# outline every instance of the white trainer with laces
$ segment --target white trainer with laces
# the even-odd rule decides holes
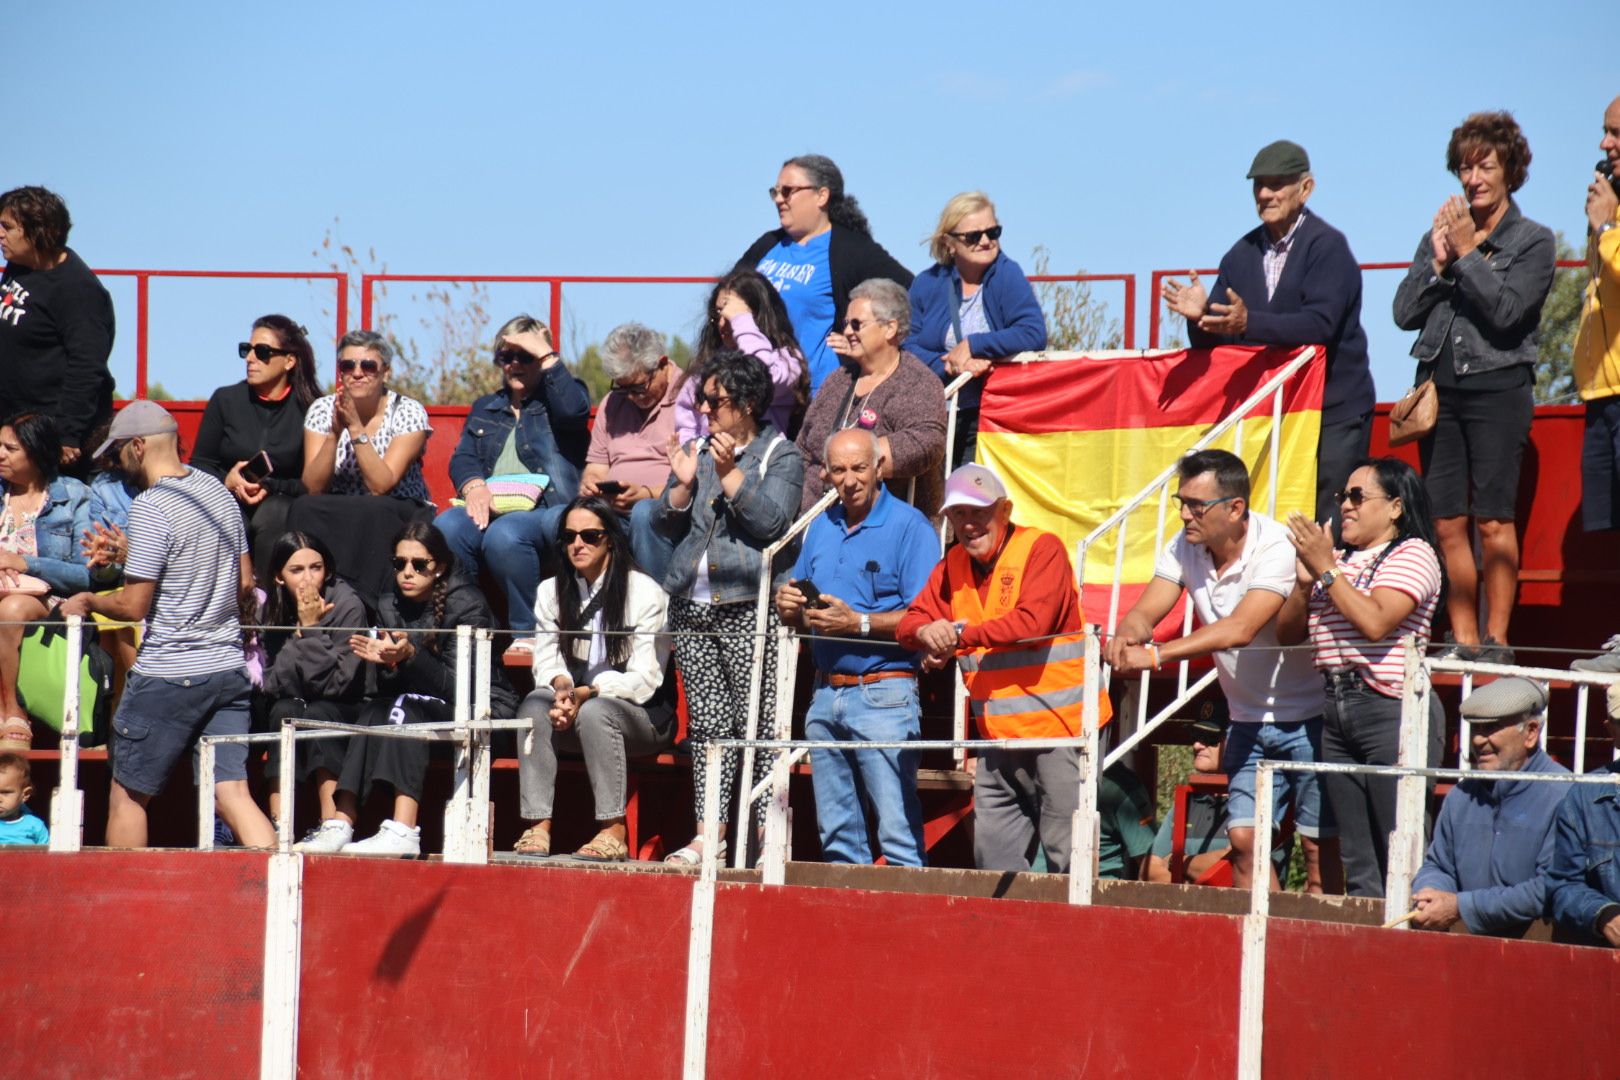
[[[338,817],[323,822],[306,834],[304,838],[292,848],[293,852],[308,854],[328,854],[340,852],[350,844],[353,838],[353,826]]]
[[[389,857],[416,857],[420,855],[420,827],[407,827],[392,819],[383,822],[375,835],[365,840],[350,843],[342,849],[344,854]]]
[[[1620,635],[1613,635],[1602,646],[1603,651],[1599,655],[1574,661],[1570,666],[1574,670],[1599,673],[1611,673],[1620,672]]]

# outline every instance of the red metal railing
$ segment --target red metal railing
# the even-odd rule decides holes
[[[335,315],[336,331],[335,341],[347,332],[348,302],[348,274],[334,271],[318,272],[224,271],[130,269],[97,269],[92,272],[101,277],[132,277],[136,279],[137,300],[136,321],[136,375],[135,398],[145,398],[148,390],[148,335],[149,283],[152,278],[271,279],[278,280],[327,280],[335,283],[336,291]]]
[[[1060,282],[1088,283],[1093,282],[1122,282],[1124,289],[1124,317],[1122,321],[1122,348],[1135,349],[1135,329],[1137,299],[1136,274],[1088,274],[1060,275],[1044,274],[1029,276],[1031,283]]]
[[[1155,349],[1160,347],[1163,306],[1161,296],[1163,279],[1173,276],[1185,276],[1195,271],[1187,269],[1162,269],[1151,271],[1149,301],[1149,337],[1148,348]],[[1360,264],[1363,271],[1405,270],[1411,265],[1410,261],[1402,262],[1381,262]],[[1587,266],[1585,260],[1561,260],[1556,265],[1559,269],[1580,268]],[[1211,285],[1218,269],[1201,269],[1196,270],[1199,275],[1207,275]],[[1224,302],[1223,298],[1212,298],[1215,302]]]

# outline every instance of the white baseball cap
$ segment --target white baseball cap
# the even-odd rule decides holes
[[[956,469],[948,478],[945,485],[942,509],[957,506],[988,507],[1007,497],[1005,486],[992,470],[985,466],[971,462]]]

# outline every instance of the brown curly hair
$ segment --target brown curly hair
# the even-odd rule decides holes
[[[1452,131],[1446,154],[1446,168],[1453,174],[1458,174],[1464,165],[1478,161],[1495,149],[1510,193],[1519,190],[1527,179],[1532,156],[1527,140],[1512,114],[1506,111],[1473,113]]]
[[[10,211],[30,243],[41,256],[50,257],[58,255],[65,249],[71,225],[71,218],[64,201],[54,192],[39,186],[24,186],[0,193],[0,212]]]

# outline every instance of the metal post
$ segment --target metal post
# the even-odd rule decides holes
[[[58,785],[52,797],[49,850],[59,852],[81,851],[83,838],[83,794],[78,785],[80,711],[81,707],[79,670],[81,666],[83,616],[73,615],[66,618],[67,647]]]
[[[455,644],[456,648],[455,698],[453,709],[455,760],[452,797],[447,804],[444,827],[444,859],[448,862],[465,862],[469,839],[466,826],[469,819],[472,756],[470,723],[472,712],[472,626],[461,625],[456,628]]]
[[[713,930],[720,842],[717,810],[724,752],[722,748],[711,744],[706,748],[705,793],[706,815],[702,825],[703,849],[698,880],[694,884],[690,921],[683,1071],[684,1080],[702,1080],[706,1074],[706,1057],[709,1014],[710,971],[713,945]]]
[[[782,884],[785,880],[785,863],[791,856],[791,816],[790,799],[791,765],[789,755],[780,754],[772,770],[771,799],[767,808],[764,851],[764,879],[766,884]],[[773,738],[785,740],[791,737],[791,714],[793,683],[796,675],[800,641],[788,628],[779,624],[776,631],[778,649],[773,730]],[[745,778],[742,786],[749,787],[751,782]]]
[[[1577,774],[1585,773],[1585,744],[1587,735],[1590,688],[1586,683],[1577,684],[1577,698],[1573,772]],[[1546,722],[1543,726],[1545,734]]]
[[[146,399],[148,391],[148,375],[149,359],[148,340],[149,318],[149,274],[138,272],[136,276],[137,296],[136,331],[136,366],[135,399]]]
[[[198,745],[198,831],[197,846],[200,851],[213,851],[216,825],[215,771],[216,759],[216,748],[212,739],[203,736]]]
[[[1421,864],[1422,854],[1425,782],[1422,776],[1407,775],[1397,778],[1396,823],[1389,842],[1385,916],[1386,921],[1397,919],[1409,910],[1411,882]],[[1428,767],[1427,750],[1430,723],[1429,710],[1430,686],[1428,669],[1416,638],[1408,634],[1402,640],[1404,671],[1400,743],[1397,765],[1418,768]]]
[[[1087,626],[1084,641],[1085,681],[1082,702],[1082,732],[1086,741],[1078,761],[1079,771],[1077,805],[1071,824],[1071,850],[1069,864],[1068,903],[1088,906],[1093,900],[1096,855],[1099,841],[1100,818],[1097,807],[1097,794],[1101,764],[1100,743],[1100,643],[1097,626]]]
[[[297,1074],[297,1056],[301,938],[303,856],[282,850],[269,855],[263,968],[260,1077],[272,1080],[294,1080]],[[291,758],[283,758],[282,776],[290,775],[295,769]],[[291,813],[284,813],[284,821],[290,821]]]
[[[1274,766],[1262,761],[1257,770],[1255,804],[1254,859],[1250,890],[1250,909],[1243,922],[1240,980],[1240,1008],[1237,1076],[1242,1080],[1258,1080],[1262,1075],[1267,921],[1269,917],[1270,877]]]
[[[280,734],[280,768],[278,776],[280,795],[280,812],[277,822],[277,850],[285,855],[291,851],[294,833],[296,766],[296,727],[293,719],[287,718],[283,722]]]

